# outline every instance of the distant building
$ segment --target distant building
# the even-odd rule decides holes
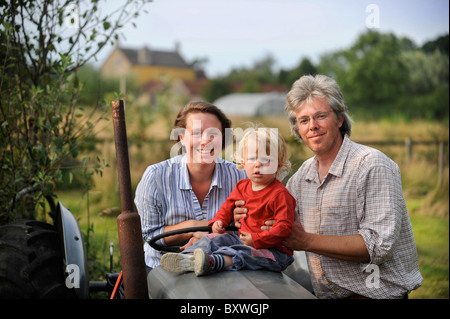
[[[284,114],[284,108],[286,100],[286,93],[279,93],[273,92],[271,93],[235,93],[224,96],[212,102],[228,115],[239,115],[255,117],[257,116],[274,115],[279,115]]]
[[[124,48],[117,45],[112,52],[102,65],[100,69],[101,74],[107,78],[133,79],[138,85],[140,89],[139,103],[147,103],[154,104],[160,91],[165,87],[167,81],[170,81],[172,93],[180,100],[196,99],[200,98],[202,88],[206,85],[208,81],[203,71],[195,69],[183,59],[179,51],[179,44],[176,44],[173,51],[168,51],[154,50],[145,46],[138,49]]]
[[[174,79],[179,79],[191,81],[196,79],[196,70],[183,59],[178,51],[179,47],[177,44],[174,51],[166,51],[152,50],[145,46],[139,49],[122,48],[117,45],[100,69],[103,76],[111,78],[120,78],[124,76],[133,76],[139,85],[142,85],[150,81],[159,80],[162,76]]]

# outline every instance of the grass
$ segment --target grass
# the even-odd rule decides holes
[[[415,299],[449,299],[449,254],[448,145],[446,149],[445,181],[443,187],[437,187],[437,147],[421,146],[414,147],[414,157],[410,159],[405,158],[405,148],[401,146],[386,146],[382,148],[377,147],[397,162],[402,172],[404,192],[410,214],[418,250],[420,270],[424,279],[422,286],[409,296]],[[120,207],[117,183],[114,145],[113,141],[97,146],[100,155],[111,165],[103,170],[103,176],[93,175],[94,184],[89,193],[89,197],[81,190],[62,190],[57,192],[60,201],[74,213],[88,242],[88,257],[90,261],[91,280],[103,280],[103,275],[109,271],[109,243],[114,242],[114,269],[120,271],[120,258],[116,219],[114,213],[112,217],[102,213],[106,210]],[[442,123],[421,121],[407,122],[391,122],[384,120],[377,122],[355,122],[353,130],[352,139],[356,141],[382,141],[389,140],[402,141],[407,137],[414,136],[415,140],[448,140],[448,120]],[[129,136],[142,136],[142,142],[129,145],[132,186],[136,186],[146,166],[167,158],[172,142],[157,144],[146,142],[148,136],[157,136],[163,139],[162,132],[168,131],[161,119],[153,118],[151,123],[127,126]],[[250,119],[270,127],[278,127],[281,133],[287,138],[290,134],[285,116],[268,118]],[[303,145],[294,146],[290,151],[294,170],[311,154]],[[113,137],[111,122],[101,127],[100,137]],[[235,126],[240,127],[249,119],[238,117],[232,118]],[[128,112],[127,123],[136,123],[133,117],[140,112]],[[74,176],[82,173],[74,172]],[[86,156],[96,157],[88,154]]]
[[[421,287],[411,293],[410,297],[417,299],[449,299],[449,217],[432,216],[421,214],[411,215],[411,220],[415,237],[419,260],[419,265],[421,273],[424,279]]]

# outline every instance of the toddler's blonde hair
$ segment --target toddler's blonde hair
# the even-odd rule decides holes
[[[287,176],[291,168],[291,164],[289,160],[289,156],[286,142],[282,135],[278,131],[277,129],[264,127],[259,127],[253,124],[252,127],[246,129],[243,137],[239,142],[235,156],[235,161],[238,169],[244,169],[244,157],[245,147],[249,138],[254,138],[258,145],[266,145],[266,154],[271,155],[271,144],[273,146],[277,145],[276,149],[278,161],[277,173],[276,178],[281,181]]]

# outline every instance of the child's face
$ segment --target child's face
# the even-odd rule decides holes
[[[267,155],[264,148],[260,153],[256,144],[252,139],[249,139],[246,144],[244,152],[244,168],[248,177],[252,182],[252,186],[253,190],[257,190],[263,188],[269,184],[274,180],[279,169],[278,164],[278,158],[277,154],[273,154]]]

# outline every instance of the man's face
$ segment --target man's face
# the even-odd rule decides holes
[[[297,124],[298,129],[301,136],[306,145],[317,155],[325,155],[340,147],[342,140],[342,136],[339,130],[343,123],[343,116],[337,117],[324,98],[314,98],[309,102],[305,102],[296,114]]]

